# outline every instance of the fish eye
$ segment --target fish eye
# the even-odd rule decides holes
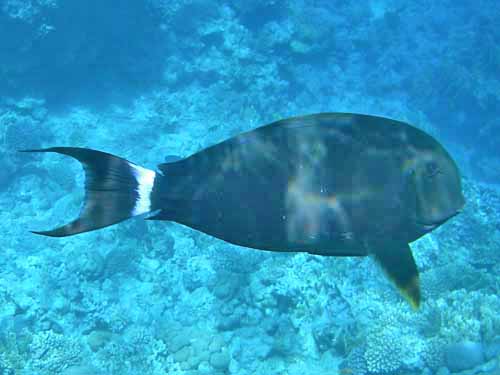
[[[433,161],[431,161],[426,164],[426,173],[427,177],[433,177],[441,172],[437,163]]]

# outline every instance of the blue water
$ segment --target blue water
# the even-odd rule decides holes
[[[226,2],[203,0],[87,0],[0,0],[0,298],[0,374],[75,375],[127,374],[362,375],[500,374],[500,122],[500,3],[494,0],[392,1],[265,0]],[[186,156],[236,134],[288,116],[325,111],[345,111],[387,116],[412,123],[436,137],[452,153],[464,176],[465,211],[434,232],[411,245],[421,274],[424,301],[417,312],[404,302],[371,258],[325,258],[302,254],[272,254],[236,247],[179,225],[135,219],[98,231],[59,240],[32,235],[29,230],[49,229],[76,217],[83,195],[83,173],[78,163],[59,156],[17,154],[16,149],[58,146],[82,146],[107,151],[154,169],[168,155]]]

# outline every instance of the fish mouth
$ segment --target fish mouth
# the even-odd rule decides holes
[[[427,231],[433,230],[434,229],[446,221],[447,219],[444,220],[439,222],[427,223],[422,222],[418,221],[416,223],[422,228]]]
[[[460,209],[448,216],[443,219],[438,220],[429,222],[416,220],[417,225],[418,225],[426,230],[431,230],[443,224],[450,219],[455,216],[459,214],[462,210]]]

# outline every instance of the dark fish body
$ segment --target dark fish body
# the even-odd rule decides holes
[[[417,271],[408,244],[436,227],[457,213],[463,205],[459,172],[451,157],[436,140],[422,131],[405,123],[375,116],[339,113],[325,113],[286,119],[246,132],[203,150],[181,160],[159,165],[159,174],[111,155],[91,150],[71,148],[56,148],[44,150],[64,153],[79,159],[87,168],[87,200],[81,215],[75,222],[43,234],[57,236],[71,235],[109,225],[138,214],[155,211],[149,219],[175,221],[231,243],[257,249],[288,252],[304,251],[315,254],[337,256],[362,256],[372,254],[413,305],[418,306],[420,299]]]
[[[415,128],[399,122],[370,116],[329,114],[321,114],[283,120],[240,135],[206,149],[178,162],[160,166],[166,181],[165,192],[157,197],[157,207],[165,207],[156,218],[176,221],[233,243],[248,247],[278,251],[306,251],[328,255],[365,255],[369,252],[365,245],[367,241],[398,240],[409,243],[426,232],[411,221],[416,201],[410,197],[415,194],[410,183],[412,169],[419,152],[439,147],[433,139]]]

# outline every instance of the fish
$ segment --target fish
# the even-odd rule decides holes
[[[157,169],[149,169],[108,153],[85,148],[65,147],[25,150],[24,152],[58,153],[72,157],[82,164],[85,174],[85,196],[79,216],[71,222],[55,229],[32,233],[54,237],[70,236],[106,227],[138,215],[150,220],[175,222],[233,244],[254,249],[278,252],[304,252],[321,256],[372,256],[409,304],[416,309],[421,305],[421,294],[418,270],[409,244],[438,227],[459,213],[465,204],[459,169],[450,155],[436,139],[413,125],[384,117],[352,113],[317,113],[283,119],[237,135],[183,158],[169,157],[169,161],[158,165]]]

